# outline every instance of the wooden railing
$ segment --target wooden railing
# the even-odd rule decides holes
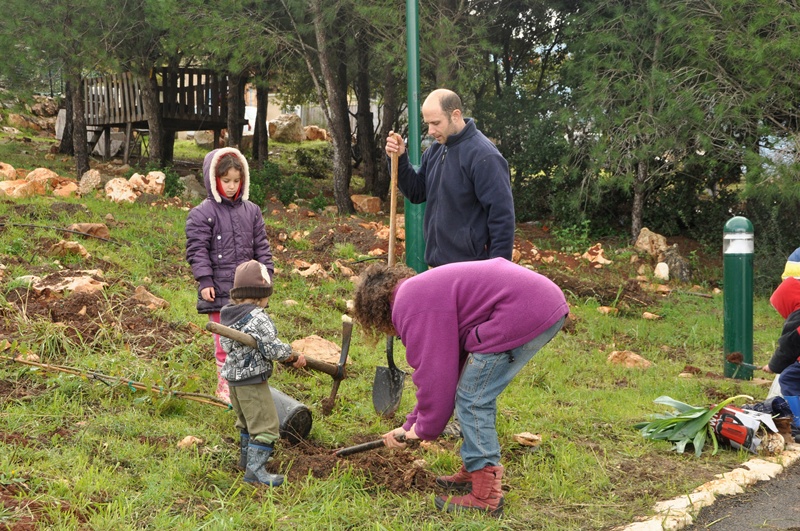
[[[160,91],[160,99],[162,106],[162,116],[167,119],[186,120],[209,120],[215,122],[225,122],[227,118],[227,76],[218,74],[209,70],[185,68],[172,69],[160,68],[155,73]]]
[[[139,81],[132,76],[130,72],[88,79],[84,79],[84,96],[86,123],[91,126],[113,124],[121,124],[145,121],[145,115],[142,103],[142,95]]]
[[[171,69],[158,67],[153,74],[157,82],[162,118],[166,121],[174,121],[184,125],[195,124],[200,128],[204,123],[213,124],[224,124],[227,119],[227,77],[208,70],[185,68]],[[90,126],[115,126],[146,121],[142,99],[142,81],[134,77],[130,72],[86,79],[84,81],[84,94],[86,123]]]

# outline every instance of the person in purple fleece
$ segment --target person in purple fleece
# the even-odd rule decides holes
[[[502,478],[504,469],[500,463],[500,448],[496,430],[497,398],[530,359],[558,333],[570,311],[561,289],[546,277],[502,258],[489,260],[462,262],[444,265],[418,274],[403,266],[372,265],[361,275],[354,297],[354,316],[370,333],[397,334],[405,346],[407,363],[414,369],[412,379],[417,389],[417,403],[402,426],[382,435],[387,447],[403,447],[398,438],[432,440],[439,436],[455,410],[461,424],[463,442],[461,447],[462,467],[455,475],[436,478],[437,485],[470,493],[460,497],[436,497],[436,507],[445,511],[480,510],[499,517],[503,510]]]

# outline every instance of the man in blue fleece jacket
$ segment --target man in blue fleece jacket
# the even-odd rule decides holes
[[[425,99],[421,110],[429,133],[437,142],[423,153],[419,170],[414,170],[409,161],[403,142],[395,140],[394,133],[390,133],[385,148],[387,155],[398,152],[398,188],[411,203],[426,203],[423,230],[426,244],[425,259],[429,266],[434,267],[449,263],[502,257],[511,260],[514,240],[515,216],[508,164],[493,143],[478,130],[473,120],[462,116],[462,101],[455,92],[445,89],[436,89]]]

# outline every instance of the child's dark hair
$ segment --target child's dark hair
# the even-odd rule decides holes
[[[227,174],[230,169],[237,169],[242,175],[244,172],[244,167],[240,159],[234,153],[229,153],[221,156],[216,165],[216,178],[219,178]]]

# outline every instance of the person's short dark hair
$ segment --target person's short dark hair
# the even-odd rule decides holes
[[[440,105],[442,109],[448,116],[452,114],[455,110],[459,110],[463,112],[461,98],[454,92],[450,91],[443,94],[440,100]]]

